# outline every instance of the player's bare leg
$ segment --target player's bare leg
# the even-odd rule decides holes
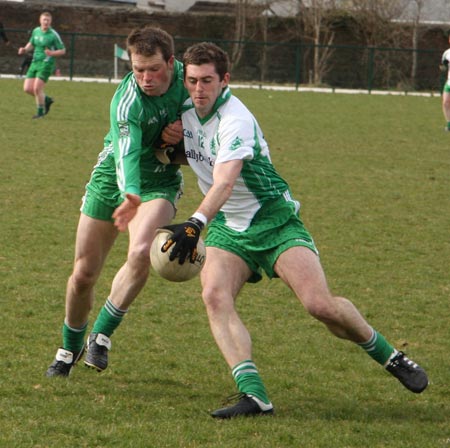
[[[83,354],[84,348],[84,340],[88,318],[94,299],[94,287],[100,274],[106,258],[116,238],[118,231],[111,222],[94,219],[81,213],[79,220],[76,239],[74,267],[72,273],[67,282],[66,297],[66,315],[63,330],[64,347],[59,348],[54,361],[47,371],[46,376],[68,376],[72,368]]]
[[[129,224],[129,247],[127,260],[117,273],[113,281],[110,294],[99,314],[95,322],[91,333],[88,339],[88,346],[84,364],[102,372],[108,366],[108,353],[111,348],[110,338],[123,319],[129,307],[142,289],[148,278],[150,266],[150,249],[156,229],[169,224],[175,213],[173,205],[165,199],[157,199],[140,204],[136,215]]]
[[[45,115],[46,105],[46,97],[44,92],[45,82],[39,78],[27,78],[24,83],[24,91],[35,98],[36,105],[37,109],[37,114],[32,118],[40,118]]]
[[[442,97],[442,106],[444,117],[446,121],[446,130],[450,132],[450,93],[446,92],[443,92]]]
[[[232,370],[233,377],[240,392],[239,401],[234,405],[214,411],[211,415],[216,418],[229,418],[242,415],[269,414],[273,413],[273,407],[268,398],[266,391],[255,364],[252,360],[252,348],[250,335],[240,318],[235,308],[235,299],[243,285],[250,276],[251,272],[243,260],[233,254],[214,247],[207,247],[206,263],[201,273],[201,278],[203,290],[202,295],[206,308],[212,334],[227,363]]]
[[[423,369],[389,344],[384,337],[370,326],[351,302],[346,298],[334,296],[329,291],[324,273],[316,254],[304,247],[293,247],[281,254],[276,263],[275,270],[279,276],[294,292],[309,313],[314,317],[324,323],[331,332],[337,337],[349,340],[359,345],[376,361],[385,367],[391,373],[407,388],[416,393],[422,392],[428,386],[428,379]]]

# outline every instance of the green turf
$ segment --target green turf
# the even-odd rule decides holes
[[[35,111],[33,99],[23,93],[21,80],[0,80],[1,153],[0,174],[1,225],[0,230],[0,447],[222,447],[226,448],[321,447],[412,447],[450,447],[449,360],[449,312],[450,134],[445,133],[439,98],[323,94],[241,90],[234,91],[253,109],[271,146],[273,161],[302,203],[302,215],[318,246],[331,290],[352,300],[377,329],[426,368],[432,384],[421,396],[410,393],[353,344],[331,337],[322,325],[307,315],[284,284],[275,280],[245,287],[239,299],[239,310],[253,337],[254,355],[276,409],[276,417],[215,421],[207,414],[236,390],[228,369],[210,335],[197,279],[184,284],[171,284],[153,276],[114,336],[109,369],[101,375],[78,365],[69,380],[48,380],[43,375],[60,343],[65,284],[72,265],[74,238],[80,199],[108,126],[108,107],[115,85],[50,82],[47,90],[56,100],[49,115],[42,120],[30,120]],[[105,301],[113,275],[126,257],[126,236],[119,238],[98,285],[94,314]],[[179,220],[189,217],[200,198],[192,174],[185,168],[186,194],[180,205]]]

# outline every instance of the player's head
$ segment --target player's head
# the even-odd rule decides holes
[[[174,44],[173,39],[168,33],[161,29],[147,26],[135,29],[129,34],[127,41],[127,46],[134,75],[139,86],[146,95],[151,96],[159,96],[167,92],[171,82],[175,58],[174,55]]]
[[[229,73],[229,58],[226,52],[215,44],[208,42],[204,42],[195,44],[188,48],[184,54],[183,61],[186,75],[186,66],[189,65],[213,64],[218,75],[221,81],[224,79],[226,73]]]
[[[183,57],[184,71],[184,82],[198,115],[202,118],[208,115],[212,110],[216,101],[221,94],[224,88],[228,85],[230,77],[229,68],[229,59],[227,53],[215,44],[204,42],[192,46],[187,49]]]
[[[51,26],[52,20],[52,16],[50,12],[46,11],[45,11],[41,13],[39,18],[39,22],[42,29],[47,29]]]
[[[174,54],[174,42],[172,37],[162,29],[148,26],[143,27],[134,29],[129,35],[127,41],[127,48],[130,53],[138,54],[144,56],[155,56],[159,51],[167,63]]]

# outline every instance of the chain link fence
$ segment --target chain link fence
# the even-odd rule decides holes
[[[320,87],[372,90],[426,91],[436,92],[441,90],[445,77],[438,69],[441,56],[443,50],[418,50],[395,48],[384,48],[353,46],[320,46],[319,51],[328,50],[329,55],[323,67]],[[233,65],[232,77],[233,83],[268,84],[278,84],[296,87],[313,84],[314,76],[314,46],[300,43],[256,42],[239,42],[210,39],[231,53],[237,45],[241,46],[241,58]],[[79,33],[60,33],[67,50],[66,56],[57,59],[57,66],[61,75],[71,78],[79,77],[112,79],[114,75],[114,45],[125,48],[126,35],[114,35]],[[5,29],[11,44],[7,46],[0,42],[0,73],[19,75],[24,56],[17,56],[18,47],[25,45],[29,37],[29,30]],[[176,55],[180,60],[186,48],[199,40],[175,37]],[[118,64],[118,76],[122,77],[130,68],[128,62],[120,60]],[[415,77],[412,70],[413,64],[416,64]]]

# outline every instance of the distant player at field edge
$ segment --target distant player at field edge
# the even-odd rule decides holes
[[[446,123],[445,131],[450,131],[450,72],[449,68],[450,58],[450,48],[448,48],[443,54],[441,58],[441,62],[440,66],[440,70],[447,73],[447,79],[444,85],[442,93],[442,108],[444,116]],[[450,29],[447,33],[449,44],[450,42]]]
[[[44,88],[50,77],[55,71],[55,57],[63,56],[66,52],[65,47],[58,33],[51,27],[52,21],[52,16],[50,12],[43,12],[39,17],[40,26],[35,28],[32,32],[30,39],[24,47],[20,47],[18,51],[18,55],[23,55],[34,50],[32,62],[27,71],[23,88],[26,93],[35,97],[37,112],[32,118],[37,119],[42,118],[49,113],[50,108],[54,101],[53,99],[45,94]]]

